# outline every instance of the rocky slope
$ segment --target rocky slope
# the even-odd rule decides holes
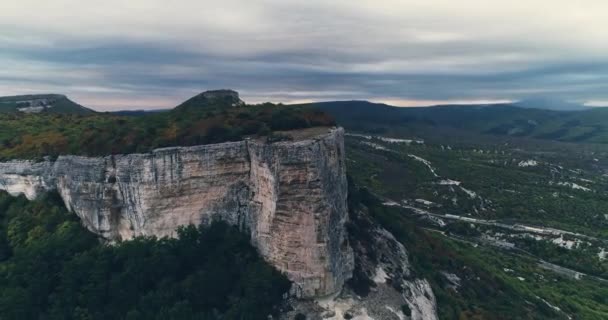
[[[38,94],[36,95],[28,95],[14,96],[0,97],[0,113],[9,112],[32,113],[80,114],[82,115],[95,113],[94,111],[84,107],[72,101],[64,95],[58,94]]]
[[[174,236],[177,228],[182,225],[208,223],[215,219],[224,220],[250,232],[252,242],[266,259],[283,272],[295,283],[294,292],[299,297],[323,296],[338,292],[351,275],[354,266],[352,249],[348,242],[345,224],[348,218],[346,201],[347,191],[344,157],[343,130],[338,128],[323,134],[291,141],[273,143],[251,140],[210,145],[158,149],[146,154],[119,155],[95,158],[72,156],[61,156],[55,160],[47,159],[41,162],[15,161],[0,163],[0,188],[14,195],[22,194],[31,199],[44,191],[57,190],[62,197],[67,208],[77,214],[89,230],[111,241],[127,240],[137,236]]]
[[[366,208],[362,207],[352,210],[349,225],[349,240],[354,250],[355,260],[355,267],[352,278],[348,280],[342,291],[338,294],[314,300],[291,300],[290,310],[282,315],[280,319],[285,320],[296,318],[298,314],[306,315],[306,319],[317,320],[342,320],[346,319],[369,320],[433,320],[437,319],[437,306],[435,296],[428,281],[424,279],[417,277],[411,269],[407,250],[393,235],[375,222],[369,215]]]

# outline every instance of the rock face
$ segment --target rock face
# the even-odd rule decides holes
[[[206,91],[201,94],[205,99],[212,101],[217,101],[229,104],[233,106],[241,106],[245,104],[239,97],[239,95],[237,91],[226,89],[221,89],[219,90],[214,90]]]
[[[304,140],[273,143],[250,140],[210,145],[158,149],[146,154],[119,155],[95,158],[72,156],[61,156],[55,161],[47,160],[37,163],[30,161],[13,161],[0,163],[0,188],[14,195],[23,194],[31,200],[44,191],[57,190],[62,197],[67,208],[77,214],[89,230],[111,241],[127,240],[137,236],[175,236],[177,227],[190,224],[206,224],[219,218],[250,232],[251,240],[266,260],[285,273],[295,284],[294,293],[301,297],[323,296],[337,292],[351,275],[353,267],[353,253],[346,236],[345,223],[348,218],[346,203],[347,191],[343,137],[343,129],[337,127],[325,134]]]
[[[189,99],[178,106],[176,109],[203,108],[210,107],[208,106],[235,107],[244,106],[245,102],[240,99],[237,91],[226,89],[221,89],[219,90],[212,90],[206,91]]]
[[[367,208],[362,207],[351,211],[349,225],[350,235],[350,243],[353,248],[355,257],[355,267],[352,277],[339,294],[314,300],[290,300],[290,310],[281,315],[280,320],[287,320],[294,319],[297,314],[303,314],[310,320],[380,319],[385,320],[438,320],[436,299],[428,281],[417,276],[409,263],[409,256],[406,249],[392,234],[375,222],[368,213]]]

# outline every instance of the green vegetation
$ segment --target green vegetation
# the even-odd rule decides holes
[[[355,184],[364,188],[349,191],[351,197],[368,207],[373,217],[405,244],[416,275],[429,280],[436,296],[441,319],[568,319],[604,319],[608,317],[607,282],[598,278],[607,279],[608,260],[599,256],[608,245],[608,179],[605,175],[607,148],[603,145],[577,144],[472,134],[456,134],[442,127],[434,132],[409,128],[405,130],[387,129],[391,137],[425,140],[421,142],[384,140],[379,136],[346,136],[348,170]],[[504,227],[519,224],[537,227],[551,227],[583,235],[546,235]],[[564,272],[549,270],[539,265],[543,260],[571,270]],[[460,285],[452,283],[445,273],[458,276]],[[586,273],[579,281],[572,276],[577,272]],[[448,219],[450,215],[472,220]],[[392,200],[391,205],[382,205]]]
[[[63,154],[71,154],[92,156],[150,151],[156,148],[174,146],[184,146],[242,140],[245,136],[268,136],[274,131],[279,131],[321,126],[329,126],[334,124],[333,119],[326,114],[306,107],[287,107],[268,104],[245,106],[229,106],[220,101],[210,100],[181,106],[169,112],[151,113],[136,117],[114,115],[107,113],[99,113],[85,116],[72,114],[30,114],[12,113],[0,114],[0,160],[19,158],[38,159],[44,156],[57,156]]]
[[[461,215],[479,218],[548,226],[608,238],[608,218],[604,215],[608,210],[608,178],[602,175],[606,164],[605,151],[587,151],[584,146],[569,145],[563,149],[532,147],[516,143],[488,145],[474,142],[464,146],[464,140],[459,147],[432,143],[387,143],[378,139],[368,140],[355,137],[347,137],[349,169],[357,183],[368,187],[381,195],[393,200],[407,200],[415,206],[426,208],[422,203],[415,203],[416,198],[432,202],[431,211],[435,213]],[[426,165],[412,156],[429,161],[438,177],[434,176]],[[459,186],[440,184],[443,179],[461,182]],[[378,150],[368,144],[370,142],[387,150]],[[461,187],[474,193],[474,197],[466,193]]]
[[[380,104],[375,104],[364,101],[345,101],[341,102],[325,102],[309,104],[329,113],[336,118],[338,122],[348,129],[362,131],[379,133],[394,130],[410,130],[414,132],[427,131],[439,131],[446,132],[455,131],[511,137],[522,137],[560,141],[600,143],[604,144],[608,143],[608,108],[599,108],[577,111],[558,111],[520,108],[513,105],[505,104],[482,106],[471,105],[455,106],[443,106],[416,108],[398,108]]]
[[[412,266],[417,276],[426,278],[431,284],[437,300],[440,319],[569,319],[605,319],[608,315],[608,288],[604,284],[589,280],[572,280],[540,268],[535,260],[510,253],[451,239],[438,233],[417,227],[409,214],[402,208],[384,206],[380,200],[366,189],[351,188],[349,192],[351,209],[357,206],[366,206],[373,217],[407,247]],[[461,281],[456,285],[449,281],[445,273],[456,275]]]
[[[521,238],[514,241],[517,247],[522,249],[549,262],[575,270],[588,274],[608,279],[608,263],[598,258],[598,246],[587,242],[583,242],[575,248],[569,249],[556,245],[549,241],[540,241],[530,238]],[[572,241],[577,241],[573,237]]]
[[[428,279],[436,296],[441,319],[608,319],[608,286],[601,278],[608,278],[608,260],[598,254],[608,248],[608,146],[586,142],[608,143],[608,112],[602,109],[568,112],[514,108],[510,106],[474,107],[449,107],[401,109],[361,102],[313,104],[334,114],[347,128],[399,137],[425,139],[424,143],[384,140],[378,137],[347,136],[347,162],[350,175],[349,208],[367,207],[371,215],[407,247],[415,275]],[[245,237],[222,223],[206,229],[185,228],[178,239],[141,239],[112,246],[103,245],[79,225],[75,216],[68,214],[54,195],[33,202],[0,194],[0,315],[10,319],[262,319],[272,312],[288,287],[288,281],[258,258]],[[171,111],[162,113],[142,113],[135,117],[106,114],[89,115],[0,113],[0,159],[35,158],[64,154],[101,155],[149,151],[155,148],[239,140],[245,137],[265,137],[272,142],[288,138],[279,131],[335,124],[331,117],[308,106],[242,105],[220,100],[209,101],[197,96]],[[543,228],[555,228],[581,234],[553,236],[508,228],[519,224]],[[539,266],[542,260],[589,275],[578,279]],[[455,285],[446,274],[455,275],[460,281]],[[500,243],[513,244],[513,248],[500,247]]]
[[[111,246],[103,244],[80,225],[76,216],[66,211],[57,195],[50,194],[31,202],[22,197],[15,198],[0,192],[0,300],[0,319],[7,319],[251,319],[267,319],[290,286],[289,281],[259,257],[246,236],[224,223],[216,223],[209,227],[196,228],[192,226],[180,230],[178,239],[141,238]]]

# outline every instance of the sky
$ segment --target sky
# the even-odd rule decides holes
[[[215,1],[193,0],[18,0],[1,0],[0,5],[0,95],[39,93],[61,93],[86,106],[101,110],[169,108],[204,90],[229,88],[239,91],[243,100],[252,103],[269,101],[286,103],[335,100],[368,100],[402,106],[414,106],[447,103],[477,103],[504,102],[540,96],[579,102],[592,106],[608,105],[608,1],[604,0],[330,0],[229,0]]]

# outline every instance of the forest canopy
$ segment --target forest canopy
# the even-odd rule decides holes
[[[275,132],[321,126],[331,126],[335,124],[334,120],[327,114],[309,107],[301,106],[285,106],[268,103],[256,105],[227,105],[217,101],[203,101],[197,100],[195,104],[185,104],[167,112],[148,112],[135,116],[127,116],[123,114],[97,113],[87,115],[42,113],[38,114],[10,113],[0,113],[0,161],[11,159],[40,159],[45,156],[54,157],[65,154],[92,156],[149,152],[153,149],[172,146],[187,146],[240,140],[248,136],[271,136]]]
[[[31,202],[23,197],[12,197],[5,193],[0,193],[0,298],[0,318],[5,319],[256,319],[267,319],[269,314],[273,314],[291,285],[286,277],[266,263],[249,243],[248,237],[224,223],[218,222],[208,227],[187,227],[180,229],[176,239],[141,238],[111,246],[102,244],[96,237],[81,226],[76,216],[65,209],[58,195],[49,194]]]

